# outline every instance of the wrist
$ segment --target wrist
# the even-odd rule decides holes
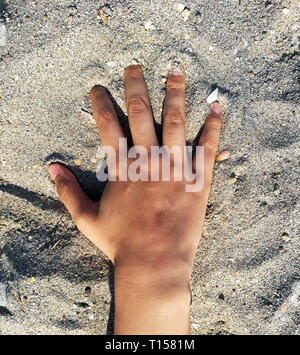
[[[132,269],[126,268],[118,269],[120,268],[115,268],[114,278],[115,288],[115,293],[120,292],[129,295],[146,295],[150,297],[170,297],[182,294],[190,294],[190,278],[185,275],[174,275],[169,273],[163,274],[145,272],[141,269],[133,271]]]
[[[127,248],[121,248],[127,252],[118,254],[114,261],[115,269],[114,276],[115,289],[114,287],[115,299],[115,334],[159,334],[189,334],[190,330],[190,320],[189,316],[190,306],[190,277],[192,269],[192,262],[187,262],[185,258],[180,257],[180,253],[172,248],[158,252],[152,249],[152,253],[144,251],[152,248],[143,248],[143,252],[138,252],[137,248],[132,252]],[[161,247],[155,250],[162,250]]]
[[[127,267],[121,268],[116,267],[115,270],[115,286],[114,290],[115,296],[115,334],[189,334],[190,330],[190,287],[189,278],[176,276],[169,274],[163,275],[156,273],[143,272],[143,269],[136,270],[131,270]]]
[[[139,288],[145,289],[150,288],[152,292],[163,293],[169,293],[173,290],[179,292],[189,292],[190,280],[192,269],[189,264],[184,263],[177,260],[169,260],[166,258],[161,259],[151,257],[151,260],[144,258],[139,258],[139,260],[135,257],[131,258],[127,257],[115,258],[115,284],[118,284],[122,288],[128,285],[136,289]]]

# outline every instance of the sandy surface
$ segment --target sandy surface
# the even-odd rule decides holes
[[[111,297],[111,272],[108,260],[79,233],[58,199],[54,187],[47,178],[46,163],[55,160],[63,161],[73,169],[89,193],[96,198],[100,196],[102,186],[96,182],[95,172],[99,162],[96,155],[100,142],[90,111],[88,91],[96,83],[106,86],[124,111],[123,68],[135,60],[143,64],[156,119],[160,122],[165,77],[171,65],[184,63],[187,73],[187,134],[189,141],[195,139],[208,109],[203,99],[216,87],[220,88],[224,119],[220,148],[231,151],[231,158],[216,165],[203,238],[197,253],[192,281],[192,328],[194,334],[299,334],[300,311],[299,244],[299,115],[299,52],[300,10],[297,1],[196,0],[183,2],[186,7],[181,13],[173,0],[130,1],[12,0],[0,1],[0,45],[0,150],[0,334],[104,334],[112,329],[109,313]],[[145,21],[151,21],[154,28],[145,30]]]

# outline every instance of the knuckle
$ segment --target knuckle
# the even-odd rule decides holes
[[[114,162],[112,163],[109,162],[108,165],[108,170],[109,178],[111,181],[115,181],[118,180],[119,176],[119,158],[117,158],[115,164]]]
[[[214,116],[210,116],[206,121],[205,126],[216,131],[218,131],[219,130],[221,125],[219,124],[221,123],[220,119]]]
[[[135,115],[135,114],[139,114],[143,112],[147,109],[147,106],[144,100],[140,97],[133,97],[128,100],[128,114]]]
[[[150,159],[149,159],[145,157],[141,157],[140,164],[140,170],[143,174],[144,175],[146,174],[147,175],[151,168],[151,163]]]
[[[201,143],[202,146],[204,146],[204,149],[208,152],[214,155],[216,154],[217,146],[216,142],[215,141],[212,137],[206,137]]]
[[[97,112],[97,116],[99,117],[100,121],[107,122],[111,121],[113,119],[113,115],[112,115],[111,111],[110,111],[106,109],[102,109]]]
[[[174,92],[184,92],[185,88],[185,81],[183,77],[176,77],[172,76],[168,81],[167,87],[169,92],[174,90]]]
[[[96,122],[101,126],[99,127],[104,127],[109,124],[113,119],[113,113],[108,110],[104,109],[100,109],[95,112],[95,118]]]
[[[184,116],[182,112],[179,108],[167,108],[165,112],[165,122],[166,124],[175,125],[183,125],[184,123]]]

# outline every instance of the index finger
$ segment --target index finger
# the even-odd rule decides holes
[[[103,145],[108,145],[112,146],[117,153],[119,150],[119,139],[124,137],[124,133],[121,126],[112,102],[105,88],[99,85],[96,86],[94,86],[90,92],[91,104],[92,106],[93,116],[96,122],[98,129]]]

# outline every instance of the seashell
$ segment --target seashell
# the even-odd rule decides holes
[[[146,21],[144,25],[144,28],[148,31],[155,30],[156,28],[152,23],[151,21]]]
[[[111,68],[114,68],[116,65],[117,64],[113,61],[109,62],[107,62],[106,65]]]
[[[177,11],[182,12],[184,11],[185,7],[185,5],[181,3],[178,3],[174,5],[174,7]]]
[[[212,104],[213,102],[218,101],[218,88],[216,89],[207,97],[206,101],[208,104]]]
[[[220,162],[225,160],[229,158],[230,156],[230,152],[228,151],[223,151],[218,154],[217,155],[215,159],[216,159],[216,161]]]
[[[189,18],[190,14],[190,10],[186,9],[184,10],[183,10],[182,14],[185,22],[187,22]]]

